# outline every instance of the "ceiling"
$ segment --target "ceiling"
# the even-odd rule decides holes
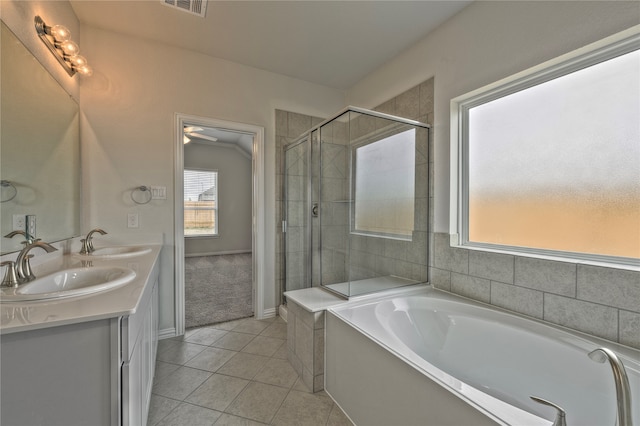
[[[205,18],[164,6],[160,0],[136,0],[116,1],[70,0],[71,4],[81,23],[108,30],[195,51],[215,57],[342,90],[348,89],[368,74],[415,43],[471,2],[465,1],[208,1]]]

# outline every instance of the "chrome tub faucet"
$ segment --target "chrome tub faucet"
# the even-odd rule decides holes
[[[632,426],[630,390],[628,379],[623,363],[614,352],[606,348],[599,348],[592,351],[588,354],[589,358],[597,362],[602,363],[608,361],[611,367],[613,373],[616,391],[617,409],[617,413],[616,426]]]

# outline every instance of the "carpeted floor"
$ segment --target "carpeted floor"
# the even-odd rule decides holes
[[[251,253],[196,257],[185,257],[185,311],[187,328],[211,324],[253,316],[252,291],[252,257]]]

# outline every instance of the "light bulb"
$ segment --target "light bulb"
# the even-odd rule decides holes
[[[84,76],[90,76],[94,73],[93,72],[92,68],[85,63],[85,64],[82,65],[74,68],[78,73]]]
[[[80,67],[84,65],[87,65],[87,61],[86,58],[80,55],[75,55],[68,58],[69,63],[70,61],[72,65],[76,67]]]
[[[71,40],[67,40],[57,45],[64,53],[66,55],[70,56],[77,55],[79,52],[79,48],[77,44]]]
[[[54,40],[61,42],[69,40],[71,35],[69,30],[65,27],[61,25],[56,25],[52,27],[51,26],[50,32],[51,36],[52,36],[56,39]]]

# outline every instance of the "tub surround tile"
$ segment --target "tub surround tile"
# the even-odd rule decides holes
[[[433,287],[442,290],[447,291],[451,291],[451,271],[430,267],[430,282]]]
[[[515,264],[515,284],[521,286],[533,289],[575,298],[576,294],[576,283],[577,269],[576,264],[532,258],[516,257]]]
[[[640,348],[640,314],[628,311],[620,310],[619,313],[619,335],[620,343],[631,347]]]
[[[618,341],[618,310],[614,308],[569,298],[546,293],[544,296],[544,320],[584,332],[616,342]]]
[[[486,279],[474,277],[467,275],[456,273],[451,273],[451,291],[462,296],[467,297],[487,303],[490,303],[491,295],[491,288],[490,281]]]
[[[540,319],[543,319],[543,313],[544,297],[542,292],[499,282],[491,281],[491,295],[490,302],[492,305],[507,309]]]
[[[479,251],[469,250],[469,275],[509,284],[514,284],[515,256]]]
[[[583,300],[602,304],[640,313],[640,272],[586,265],[578,265],[577,288],[577,298]]]
[[[469,270],[469,250],[450,247],[449,238],[449,234],[439,233],[435,235],[435,251],[434,266],[438,268],[447,270],[461,274],[468,274]]]

